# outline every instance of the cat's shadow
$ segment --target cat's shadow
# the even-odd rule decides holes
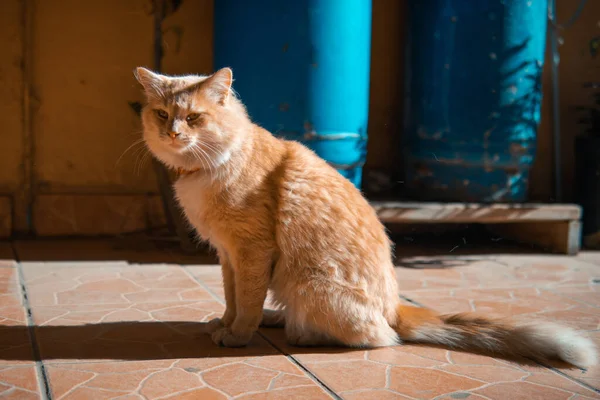
[[[348,353],[359,353],[364,354],[364,350],[339,347],[294,347],[286,344],[283,329],[262,329],[245,348],[226,348],[215,345],[206,331],[206,324],[186,321],[159,322],[155,321],[124,321],[77,325],[43,326],[22,326],[0,325],[0,360],[13,361],[68,360],[122,360],[137,361],[170,359],[239,358],[284,355],[301,362],[304,355],[318,356],[320,361],[327,361],[329,355],[334,359],[344,358],[350,360],[356,359],[355,355]],[[509,361],[527,365],[540,366],[530,360],[505,358]],[[555,363],[550,366],[562,368],[570,367],[563,363]],[[422,347],[439,347],[427,345]]]
[[[0,360],[34,361],[39,360],[129,360],[133,361],[148,360],[205,358],[248,357],[280,355],[280,351],[270,343],[263,333],[255,334],[248,346],[241,348],[228,348],[215,345],[206,331],[206,323],[183,321],[160,322],[156,321],[123,321],[74,325],[23,326],[0,325]],[[353,351],[349,349],[330,349],[334,353]],[[310,350],[298,348],[301,352]],[[325,353],[330,350],[322,349]]]

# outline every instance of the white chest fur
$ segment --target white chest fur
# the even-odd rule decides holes
[[[206,213],[209,207],[208,203],[206,182],[202,177],[198,178],[194,177],[186,177],[178,180],[174,186],[176,196],[188,220],[196,230],[202,239],[210,241],[211,233],[210,227],[206,219]]]

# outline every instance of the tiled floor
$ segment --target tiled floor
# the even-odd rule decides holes
[[[219,349],[203,333],[203,323],[224,311],[219,267],[193,264],[137,264],[124,261],[43,262],[42,257],[34,257],[35,244],[0,245],[0,291],[0,398],[15,399],[308,399],[542,399],[546,400],[600,398],[600,368],[581,371],[560,365],[542,366],[425,346],[408,345],[374,350],[300,349],[288,346],[280,329],[263,329],[246,349]],[[529,318],[539,316],[585,330],[600,346],[600,253],[584,253],[577,257],[530,255],[500,255],[412,258],[401,259],[397,274],[403,298],[445,312],[476,310]],[[63,259],[79,258],[83,251],[62,247]],[[48,260],[58,251],[46,242],[40,250]],[[39,260],[15,262],[14,258]]]

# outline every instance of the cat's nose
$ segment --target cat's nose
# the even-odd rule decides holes
[[[178,132],[171,131],[170,130],[169,135],[172,139],[174,139],[180,135],[180,133]]]

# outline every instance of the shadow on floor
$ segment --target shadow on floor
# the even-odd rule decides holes
[[[440,224],[436,226],[432,225],[424,228],[419,226],[412,228],[402,227],[398,233],[392,226],[389,233],[390,237],[395,244],[394,252],[396,265],[409,268],[430,269],[459,267],[477,260],[488,259],[495,255],[504,254],[539,254],[545,252],[538,247],[509,240],[491,233],[482,225],[475,224],[449,225]],[[435,261],[430,257],[436,257]]]
[[[287,355],[317,354],[327,354],[331,355],[358,351],[362,350],[339,347],[321,347],[317,348],[293,347],[286,343],[283,329],[262,328],[249,345],[243,348],[226,348],[215,345],[205,331],[206,324],[187,321],[151,322],[130,321],[79,325],[53,326],[10,326],[0,325],[0,360],[13,361],[36,361],[37,359],[30,347],[30,332],[34,332],[36,339],[40,360],[125,360],[134,361],[172,359],[250,357],[277,355],[283,353]],[[540,365],[530,360],[498,357],[509,361],[524,365]],[[556,362],[551,365],[560,368],[569,368],[568,364]],[[411,345],[437,348],[444,349],[444,347],[429,345]],[[476,352],[467,352],[471,354],[487,354]]]
[[[11,243],[15,259],[26,262],[95,261],[125,261],[136,264],[159,263],[190,265],[211,265],[218,264],[218,260],[214,252],[207,246],[199,243],[197,252],[193,254],[185,253],[180,247],[177,241],[170,240],[158,240],[142,235],[132,235],[118,238],[97,238],[17,240]],[[487,232],[483,226],[473,225],[455,225],[450,228],[442,227],[437,229],[428,227],[429,232],[405,227],[400,234],[391,227],[389,233],[395,245],[395,259],[398,265],[413,268],[446,268],[460,266],[473,259],[483,259],[495,254],[540,254],[539,248],[508,241]],[[447,261],[415,260],[414,257],[432,257],[447,256],[454,258]],[[471,260],[462,256],[472,256]]]
[[[184,252],[176,241],[154,240],[141,235],[116,238],[90,238],[18,240],[11,243],[15,259],[24,262],[94,261],[124,261],[135,264],[160,263],[190,265],[214,265],[219,263],[215,253],[205,245],[199,245],[197,253],[191,254]]]

